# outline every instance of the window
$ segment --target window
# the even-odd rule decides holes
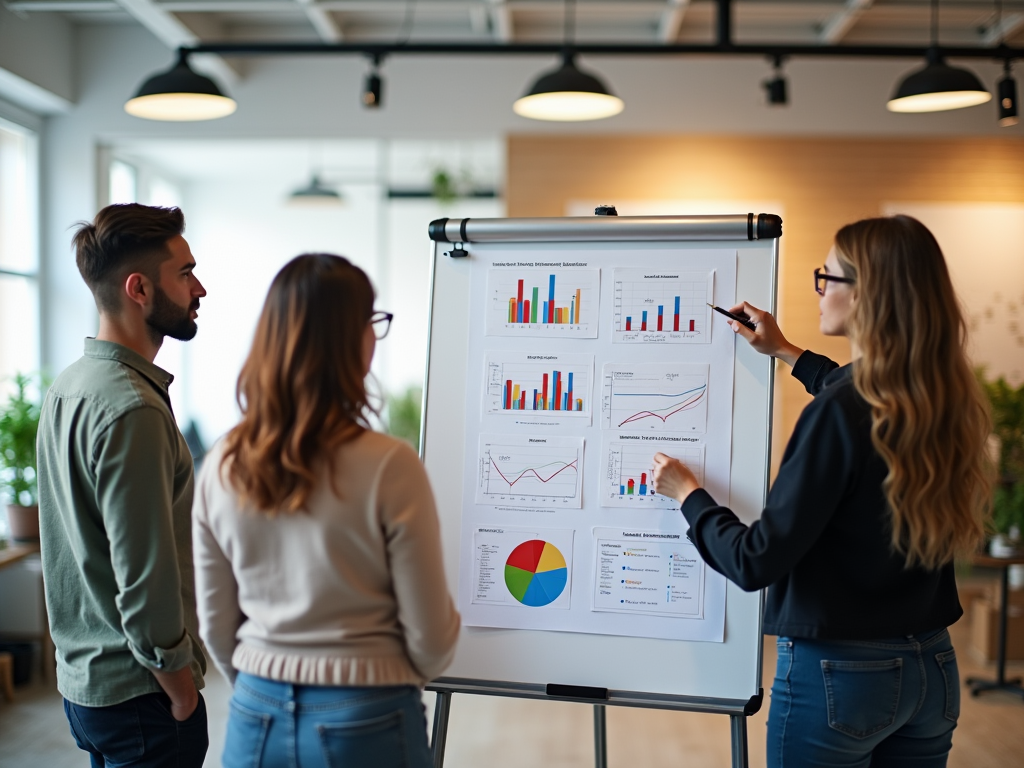
[[[37,138],[33,131],[0,119],[0,397],[5,397],[10,390],[10,378],[17,373],[34,373],[40,369],[40,295],[38,269],[38,189]]]

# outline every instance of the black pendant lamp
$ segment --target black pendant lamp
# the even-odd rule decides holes
[[[178,61],[171,69],[149,78],[140,88],[134,97],[125,104],[124,109],[128,114],[145,119],[165,121],[196,121],[220,118],[232,114],[237,108],[236,102],[223,94],[213,80],[197,73],[189,66],[186,53],[180,50]]]
[[[573,53],[565,53],[560,68],[544,73],[536,80],[527,93],[514,103],[513,110],[519,115],[533,119],[556,121],[580,121],[600,119],[613,116],[623,111],[625,103],[612,93],[599,78],[576,67]]]
[[[887,104],[887,109],[892,112],[913,113],[944,111],[970,107],[988,102],[993,98],[975,74],[965,69],[953,67],[945,63],[938,46],[938,0],[932,0],[932,41],[926,57],[927,63],[925,67],[909,74],[900,82]]]
[[[290,206],[339,206],[344,202],[338,191],[325,185],[315,172],[307,185],[292,192],[288,200]]]

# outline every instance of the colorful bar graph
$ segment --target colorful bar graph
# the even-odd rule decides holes
[[[508,322],[516,324],[530,324],[538,322],[552,324],[580,324],[582,291],[578,288],[570,299],[568,306],[560,307],[556,306],[555,295],[556,275],[551,274],[548,283],[548,297],[546,301],[540,300],[540,287],[534,287],[527,293],[524,279],[517,280],[516,296],[509,298],[509,307]]]
[[[503,389],[502,410],[558,410],[583,412],[584,408],[583,398],[573,397],[574,373],[569,371],[567,379],[563,379],[561,370],[543,374],[541,390],[533,389],[532,399],[527,397],[527,388],[508,379],[505,380]]]
[[[625,485],[620,485],[620,495],[639,495],[641,496],[654,495],[653,492],[648,493],[647,477],[647,473],[641,473],[639,485],[634,478],[628,478]]]

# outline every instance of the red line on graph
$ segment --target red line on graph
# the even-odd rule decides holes
[[[683,403],[677,408],[664,416],[648,411],[639,412],[633,415],[618,425],[620,427],[631,422],[640,420],[649,417],[655,417],[660,419],[664,424],[670,416],[682,411],[690,409],[696,406],[706,393],[706,388],[698,395]]]
[[[506,483],[511,487],[529,473],[532,472],[536,478],[545,484],[567,468],[576,468],[576,461],[566,465],[547,478],[543,478],[532,468],[524,471],[513,481],[508,480],[494,462],[493,459],[490,459],[491,464]]]

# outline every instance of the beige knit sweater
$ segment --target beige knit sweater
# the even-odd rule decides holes
[[[401,440],[368,431],[336,452],[333,483],[341,498],[333,493],[326,466],[306,512],[270,517],[239,506],[237,495],[226,482],[220,466],[221,445],[207,456],[199,478],[193,512],[193,536],[200,634],[220,671],[233,682],[237,671],[291,683],[344,686],[419,685],[439,675],[452,659],[461,621],[446,586],[435,503],[424,468],[413,450]]]

